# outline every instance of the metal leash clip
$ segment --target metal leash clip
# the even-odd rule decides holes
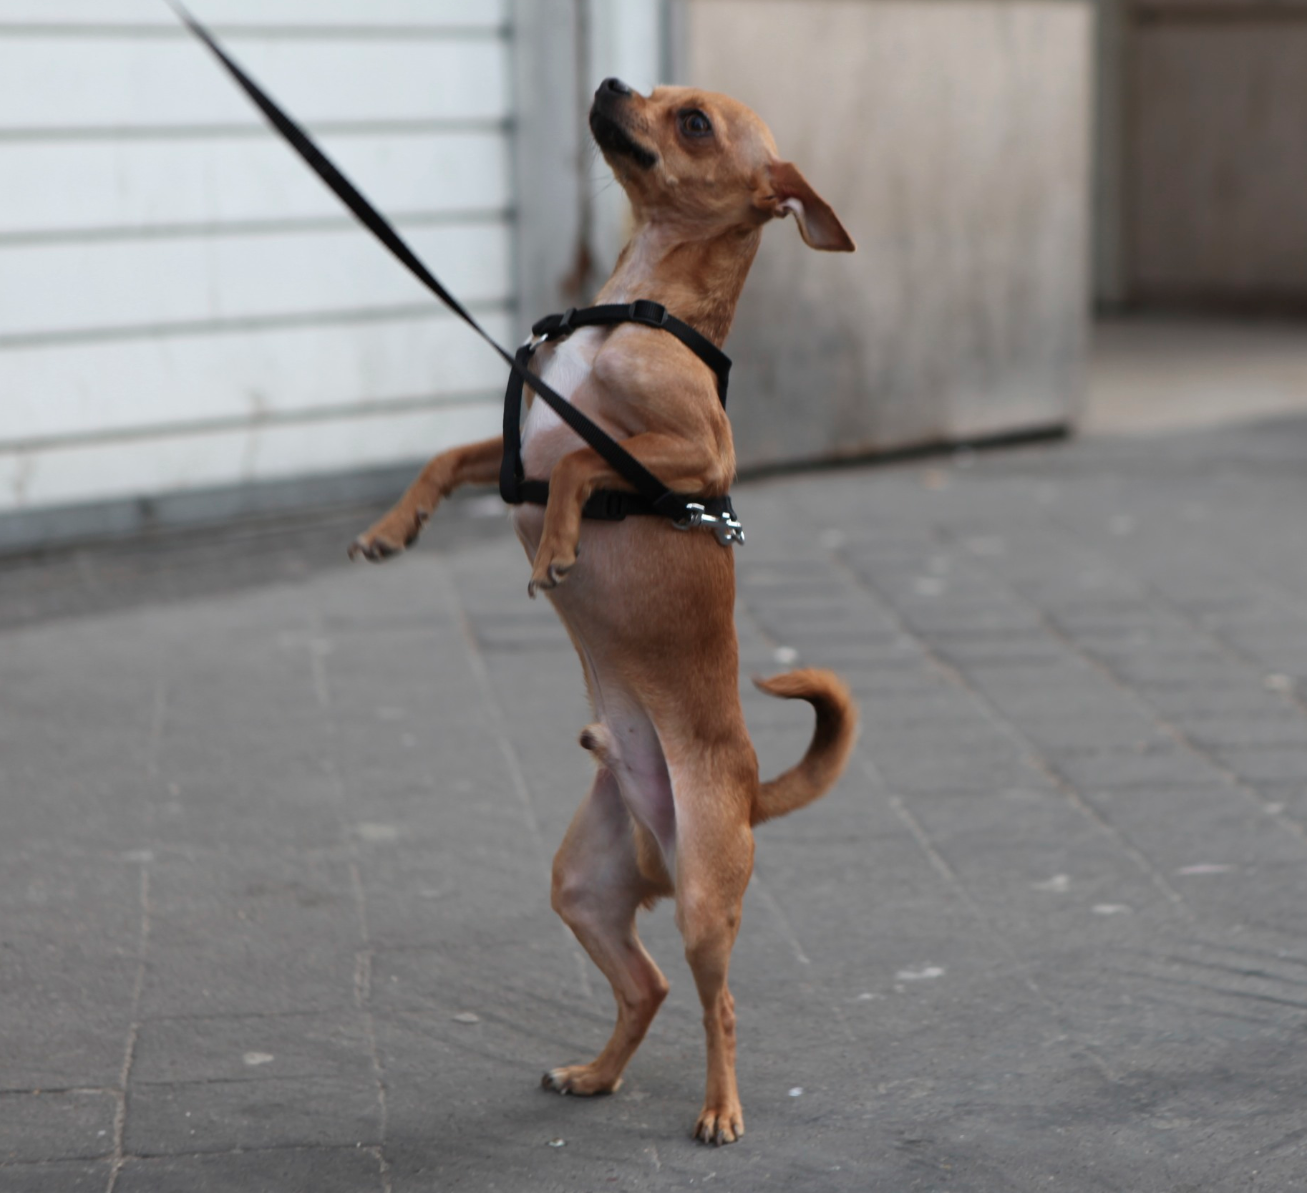
[[[705,526],[712,529],[720,545],[724,547],[745,544],[745,538],[742,523],[729,512],[721,515],[709,514],[701,503],[687,502],[685,517],[672,523],[676,529],[686,531],[697,529]]]

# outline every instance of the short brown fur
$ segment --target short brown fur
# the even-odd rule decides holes
[[[802,670],[755,683],[773,696],[806,700],[816,709],[816,729],[805,758],[779,778],[762,784],[739,700],[733,555],[706,532],[681,533],[661,518],[634,517],[620,523],[582,522],[581,509],[594,489],[630,487],[540,403],[530,403],[523,434],[525,474],[551,482],[548,506],[517,508],[514,523],[533,565],[528,591],[546,591],[578,650],[597,721],[580,738],[597,763],[595,784],[577,812],[554,861],[552,903],[612,985],[619,1016],[611,1039],[594,1061],[552,1069],[543,1084],[565,1094],[613,1092],[668,990],[667,982],[636,936],[635,913],[663,896],[676,898],[676,920],[704,1010],[708,1088],[693,1134],[706,1142],[733,1143],[745,1131],[735,1075],[735,1014],[726,976],[753,859],[752,826],[810,803],[836,782],[853,747],[857,715],[847,687],[830,671]],[[592,131],[632,202],[635,231],[597,302],[657,301],[719,345],[725,340],[765,223],[794,213],[805,241],[816,248],[851,252],[853,244],[834,213],[792,164],[780,160],[769,130],[752,111],[728,97],[688,88],[660,88],[644,98],[611,79],[599,88],[591,114]],[[536,354],[545,379],[603,427],[672,490],[712,496],[725,494],[736,472],[731,431],[707,366],[661,330],[628,324],[581,332]],[[392,510],[353,543],[351,554],[377,560],[404,550],[443,498],[461,485],[496,481],[503,445],[497,438],[437,455]]]

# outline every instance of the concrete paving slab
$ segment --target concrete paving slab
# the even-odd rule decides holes
[[[371,1150],[350,1147],[329,1149],[269,1149],[222,1155],[195,1155],[127,1160],[114,1187],[124,1193],[169,1193],[181,1189],[203,1190],[207,1193],[285,1193],[289,1190],[323,1193],[378,1193],[385,1188],[381,1160]]]
[[[90,1159],[111,1155],[114,1145],[115,1096],[108,1090],[60,1090],[54,1091],[8,1092],[0,1095],[0,1156],[5,1164],[75,1159]]]
[[[188,1016],[145,1020],[141,1025],[134,1054],[133,1077],[138,1084],[169,1084],[333,1077],[367,1083],[372,1064],[370,1039],[355,1010],[344,1014],[299,1013],[279,1015]]]
[[[47,1193],[51,1190],[58,1190],[62,1193],[100,1193],[106,1186],[112,1165],[107,1161],[95,1164],[73,1161],[13,1164],[7,1166],[3,1174],[3,1187],[7,1193]]]
[[[147,1017],[352,1010],[359,943],[354,876],[345,860],[310,856],[291,858],[267,854],[165,857],[154,863],[148,907],[151,957],[138,1008]]]
[[[140,914],[140,866],[119,859],[91,862],[85,857],[37,849],[28,854],[9,857],[0,869],[0,920],[4,926],[0,960],[0,1091],[113,1086],[122,1068],[121,1034],[130,1020]]]
[[[124,1151],[135,1156],[180,1155],[321,1146],[377,1148],[382,1142],[382,1112],[373,1082],[345,1077],[307,1077],[297,1078],[261,1077],[255,1080],[194,1082],[163,1084],[138,1083],[129,1093]]]

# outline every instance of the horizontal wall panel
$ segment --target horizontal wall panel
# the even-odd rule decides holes
[[[0,142],[0,243],[24,234],[99,229],[165,230],[176,225],[216,225],[246,221],[349,217],[338,201],[285,144],[269,135],[266,139],[208,138],[192,141]],[[504,136],[498,132],[447,134],[423,133],[323,136],[323,148],[378,207],[390,213],[504,210],[511,205],[508,154]]]
[[[308,312],[329,312],[436,300],[364,230],[348,226],[338,231],[269,236],[243,235],[78,244],[40,244],[0,247],[0,346],[14,346],[15,338],[126,327],[165,327],[170,324]],[[476,225],[407,228],[404,235],[417,254],[463,301],[504,300],[511,292],[509,228],[504,221]]]
[[[109,43],[102,38],[0,36],[0,131],[80,128],[108,130],[141,126],[188,126],[257,124],[262,118],[199,41],[155,38]],[[230,40],[232,54],[297,118],[305,122],[502,118],[508,109],[507,49],[496,40],[303,40],[241,36]]]
[[[200,20],[216,26],[238,24],[316,27],[338,25],[354,27],[496,27],[507,21],[506,0],[368,0],[365,4],[355,0],[193,0],[189,7]],[[160,0],[5,0],[0,7],[0,22],[103,26],[111,25],[171,27],[178,21]]]
[[[500,358],[459,320],[435,314],[431,316],[352,326],[329,325],[15,349],[0,353],[0,372],[5,384],[5,412],[0,427],[0,448],[61,437],[156,435],[185,424],[259,420],[424,396],[432,398],[503,388],[508,373]],[[501,343],[517,340],[507,315],[489,315],[481,322]]]
[[[254,428],[241,432],[212,433],[127,443],[110,442],[34,452],[0,452],[0,511],[90,502],[323,473],[346,472],[407,460],[418,461],[449,447],[497,434],[502,412],[496,399],[377,417],[360,417],[313,424]]]

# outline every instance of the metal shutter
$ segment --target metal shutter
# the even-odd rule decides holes
[[[272,134],[158,0],[5,0],[0,9],[0,514],[335,472],[423,458],[445,445],[495,433],[502,371],[493,355],[450,319],[349,217]],[[194,0],[194,8],[262,82],[298,116],[497,336],[508,338],[513,293],[510,134],[511,73],[508,6],[500,0]]]

